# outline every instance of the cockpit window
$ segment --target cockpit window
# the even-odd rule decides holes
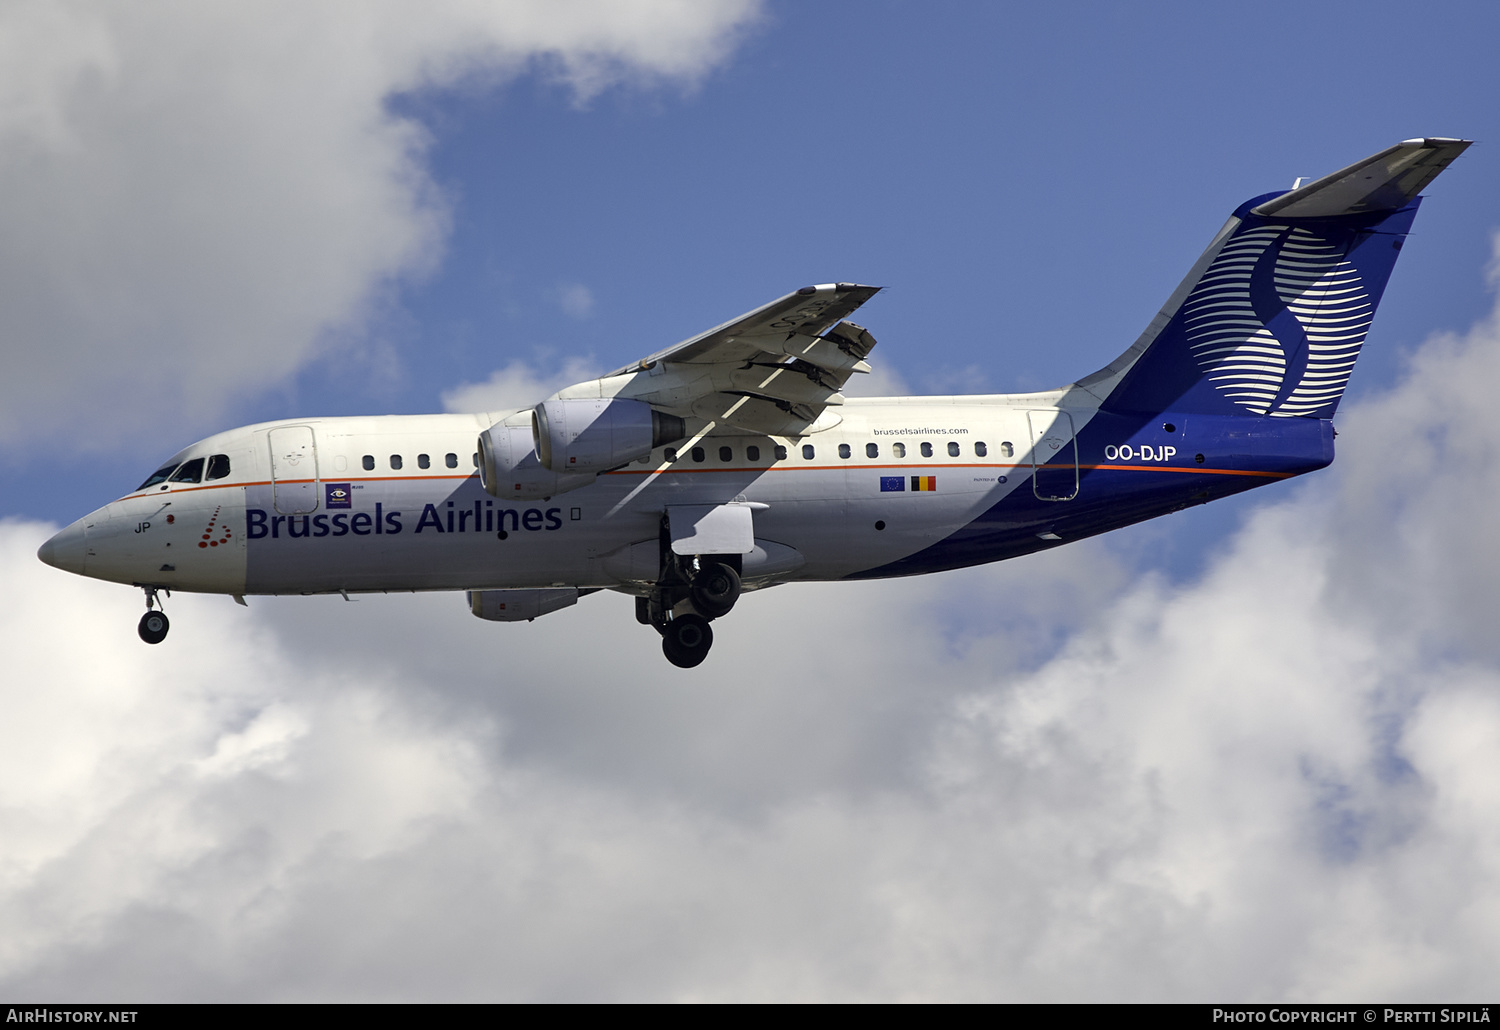
[[[189,461],[181,465],[177,471],[171,477],[171,482],[194,483],[201,482],[204,464],[204,459],[200,457]]]
[[[205,476],[205,481],[217,480],[229,476],[231,470],[229,456],[224,454],[214,454],[208,460],[208,464]]]
[[[169,464],[159,469],[137,488],[137,490],[142,490],[166,481],[178,467],[174,464]]]

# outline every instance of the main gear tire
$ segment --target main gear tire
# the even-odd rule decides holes
[[[694,607],[707,619],[722,618],[732,609],[741,593],[741,580],[739,574],[729,565],[715,562],[706,566],[694,577],[690,586],[690,597]]]
[[[687,614],[676,617],[668,623],[663,633],[663,652],[668,661],[680,668],[692,668],[702,663],[712,646],[713,633],[707,619],[693,614]]]

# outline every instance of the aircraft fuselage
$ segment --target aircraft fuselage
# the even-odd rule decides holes
[[[50,561],[83,575],[125,583],[240,595],[372,591],[646,587],[656,579],[655,552],[664,511],[669,505],[720,504],[728,497],[752,504],[757,551],[745,558],[744,585],[909,575],[1000,560],[1064,543],[1322,467],[1332,460],[1332,430],[1327,420],[1155,414],[1133,418],[1077,406],[1057,406],[1058,394],[935,398],[851,399],[836,426],[798,438],[711,434],[603,474],[589,486],[530,502],[495,498],[481,487],[474,439],[504,413],[304,419],[250,426],[209,437],[173,458],[174,464],[222,453],[229,458],[230,475],[213,482],[165,482],[127,495],[75,523],[55,540]],[[273,444],[293,433],[307,441],[295,465],[277,464]]]
[[[58,533],[38,554],[55,567],[145,588],[147,607],[138,631],[151,644],[168,634],[157,592],[175,589],[246,595],[425,590],[467,591],[472,614],[495,621],[527,620],[570,605],[586,592],[610,588],[635,595],[637,619],[659,631],[666,659],[683,668],[701,664],[713,643],[710,622],[728,615],[742,591],[790,582],[913,575],[1003,560],[1083,538],[1324,467],[1334,459],[1332,421],[1427,185],[1468,147],[1468,141],[1427,136],[1403,141],[1326,177],[1241,203],[1135,343],[1109,365],[1058,390],[1035,394],[851,399],[843,392],[853,376],[871,371],[872,333],[847,318],[880,288],[852,283],[809,285],[605,376],[566,387],[527,410],[456,415],[307,419],[256,425],[211,437],[179,454],[135,491]]]

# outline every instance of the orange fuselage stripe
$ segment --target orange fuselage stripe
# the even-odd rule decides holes
[[[695,474],[719,472],[782,472],[930,468],[939,470],[952,469],[1032,470],[1033,466],[1025,464],[957,463],[950,465],[868,464],[756,466],[720,466],[697,468],[678,468],[675,464],[669,468],[612,470],[601,475],[651,476],[671,472],[677,474]],[[1292,478],[1296,473],[1211,468],[1199,466],[1137,465],[1108,464],[1098,465],[1079,465],[1057,464],[1040,466],[1045,469],[1062,471],[1072,468],[1081,470],[1173,472],[1269,478]],[[466,480],[478,476],[476,472],[462,475],[322,477],[321,481],[361,483],[432,480]],[[218,483],[211,485],[173,487],[166,491],[166,496],[198,491],[275,485],[269,480],[259,481]],[[157,497],[159,492],[137,492],[122,496],[117,500]],[[278,480],[283,486],[319,482],[319,479]]]

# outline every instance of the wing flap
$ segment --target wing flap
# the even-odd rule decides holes
[[[870,366],[862,360],[862,355],[855,354],[831,337],[810,337],[799,333],[780,339],[773,344],[778,352],[822,368],[846,378],[854,372],[870,372]]]
[[[753,364],[749,367],[736,369],[729,374],[729,391],[762,396],[798,404],[826,405],[844,403],[844,397],[838,390],[842,384],[825,377],[821,370],[811,365],[806,372],[794,365],[775,365]]]
[[[803,436],[823,412],[823,408],[819,406],[799,404],[746,394],[733,394],[720,392],[698,399],[692,406],[691,413],[699,418],[752,433],[771,436]]]

